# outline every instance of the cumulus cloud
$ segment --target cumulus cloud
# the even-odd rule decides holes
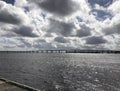
[[[30,2],[37,4],[39,7],[49,12],[59,16],[66,16],[71,14],[78,10],[79,6],[75,1],[71,0],[30,0]]]
[[[22,9],[15,7],[11,5],[9,5],[2,1],[0,1],[0,22],[12,24],[16,24],[27,23],[28,21],[27,15],[22,11]]]
[[[34,38],[35,37],[39,37],[39,34],[33,31],[35,30],[34,27],[27,25],[20,25],[18,26],[10,26],[12,27],[8,26],[5,26],[1,27],[1,35],[0,33],[1,37],[11,37],[9,38],[16,37],[30,37]],[[5,29],[5,27],[6,27],[6,28]]]
[[[27,3],[27,1],[25,0],[16,0],[14,1],[15,5],[15,6],[20,7],[28,6]]]
[[[68,43],[69,41],[63,37],[57,37],[53,40],[59,43]]]
[[[118,0],[15,0],[14,5],[13,2],[6,2],[6,0],[1,0],[0,3],[0,48],[17,49],[17,48],[26,49],[79,49],[119,49],[120,43],[119,38],[120,40],[120,33],[119,29],[120,23],[120,5],[119,7],[120,1]]]
[[[21,20],[19,18],[15,17],[13,16],[15,15],[9,14],[11,13],[4,11],[6,10],[0,10],[0,22],[14,24],[20,24],[21,22]]]
[[[13,32],[21,36],[26,37],[38,37],[38,35],[34,33],[33,32],[34,29],[32,27],[28,26],[21,26],[19,27],[14,29],[11,31],[15,31]]]
[[[37,38],[36,39],[30,38],[27,38],[23,39],[16,39],[24,44],[21,45],[23,45],[27,48],[32,49],[38,49],[36,50],[40,49],[44,50],[49,49],[55,49],[54,45],[46,41],[48,39],[43,38],[45,39]]]
[[[120,34],[120,24],[116,24],[118,25],[114,25],[110,27],[107,27],[102,30],[105,35],[118,34]]]
[[[108,41],[101,36],[94,36],[86,38],[86,44],[93,44],[91,45],[98,44],[104,44]]]
[[[34,33],[33,34],[34,28],[30,25],[31,23],[30,18],[25,13],[22,9],[6,3],[2,1],[0,1],[0,26],[2,32],[3,30],[3,35],[2,33],[1,36],[5,36],[8,37],[8,36],[10,37],[15,36],[30,37],[38,37],[38,35]],[[5,34],[4,32],[5,30],[6,32]]]
[[[73,23],[69,23],[55,20],[50,20],[50,23],[48,27],[47,32],[52,33],[54,33],[60,36],[62,36],[69,37],[73,35],[75,26],[74,25]]]
[[[119,7],[120,1],[118,1],[120,0],[116,1],[111,5],[108,7],[108,10],[111,11],[112,15],[113,13],[113,16],[111,20],[109,20],[105,23],[106,25],[101,29],[104,34],[106,35],[119,34],[120,34],[120,11],[119,13],[120,5]]]
[[[82,25],[80,25],[80,29],[77,30],[77,34],[75,34],[79,37],[84,37],[92,35],[91,32],[92,29],[84,24]]]

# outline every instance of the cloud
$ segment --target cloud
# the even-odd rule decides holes
[[[107,40],[105,39],[101,36],[94,36],[86,38],[86,44],[90,44],[94,45],[99,44],[103,44],[107,43]]]
[[[14,29],[11,31],[15,31],[13,32],[23,37],[38,37],[38,35],[34,33],[33,32],[34,29],[32,27],[28,26],[21,26],[19,27]]]
[[[49,49],[55,49],[54,45],[52,43],[48,43],[46,40],[48,39],[43,38],[45,39],[38,38],[32,39],[34,38],[26,38],[24,39],[17,39],[17,41],[19,41],[23,43],[22,46],[23,44],[26,48],[31,49],[38,49],[36,50],[40,49],[44,50]]]
[[[21,20],[19,18],[15,17],[9,13],[4,11],[5,10],[1,11],[0,12],[0,22],[13,24],[20,24],[21,22]]]
[[[4,23],[15,24],[27,23],[28,21],[26,20],[28,20],[27,16],[23,11],[22,9],[14,7],[14,6],[4,3],[6,2],[0,1],[0,22]]]
[[[27,14],[25,14],[24,10],[21,8],[14,6],[13,6],[10,4],[8,4],[2,1],[0,1],[0,25],[1,31],[3,31],[1,35],[3,37],[14,37],[18,36],[27,37],[37,37],[39,36],[35,33],[34,32],[34,28],[31,22],[31,18],[29,18]]]
[[[120,24],[116,24],[118,25],[112,25],[114,26],[107,27],[102,30],[105,35],[118,34],[120,34]]]
[[[29,6],[27,4],[27,0],[15,0],[14,4],[15,3],[14,5],[18,7],[20,7]]]
[[[27,39],[20,38],[16,40],[21,42],[23,43],[18,46],[22,46],[21,45],[28,48],[32,48],[33,47],[33,43],[34,42],[30,41],[31,40],[27,38]]]
[[[115,15],[120,13],[119,8],[120,10],[120,5],[119,7],[120,1],[118,0],[114,0],[114,2],[108,7],[108,11],[109,9],[114,15],[115,13]]]
[[[0,48],[15,49],[57,49],[109,49],[120,49],[120,41],[119,43],[120,35],[119,27],[120,25],[120,1],[118,0],[65,0],[15,0],[15,1],[14,5],[6,3],[4,0],[0,1]]]
[[[119,34],[120,34],[120,10],[119,12],[120,6],[119,7],[120,1],[118,1],[120,0],[116,1],[111,5],[108,7],[108,10],[111,11],[111,12],[113,15],[112,19],[106,21],[104,27],[101,29],[104,34],[106,35]]]
[[[80,25],[80,29],[77,30],[77,32],[76,36],[80,37],[84,37],[92,35],[91,32],[92,29],[84,24],[82,25]]]
[[[73,23],[69,23],[56,20],[50,20],[50,23],[48,27],[47,32],[52,33],[54,33],[58,35],[58,36],[62,36],[69,37],[73,35],[74,29],[75,27]]]
[[[1,26],[1,32],[0,36],[3,37],[11,37],[9,38],[16,37],[30,37],[34,38],[35,37],[39,37],[39,35],[35,32],[34,31],[34,27],[27,25],[22,25],[18,26],[10,26],[12,27],[8,26],[3,26],[3,29]],[[6,27],[6,28],[5,29],[5,27]]]
[[[59,43],[68,43],[69,41],[63,37],[57,37],[53,40]]]
[[[71,0],[30,0],[30,2],[37,4],[39,7],[49,12],[58,16],[65,16],[70,15],[76,11],[77,11],[79,7],[79,3],[78,5],[75,1]]]

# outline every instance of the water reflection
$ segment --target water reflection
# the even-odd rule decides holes
[[[0,54],[0,75],[6,78],[35,87],[45,91],[119,91],[120,89],[120,57],[118,53],[117,55],[111,54],[64,54],[53,54],[47,54],[43,53],[37,54],[36,53],[32,54],[16,53],[18,54],[11,53],[13,54]]]

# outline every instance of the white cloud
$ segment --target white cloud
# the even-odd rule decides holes
[[[13,6],[10,4],[6,4],[5,2],[1,1],[0,2],[0,22],[14,24],[25,24],[29,23],[29,19],[26,14],[25,14],[21,8],[16,8],[18,7]]]
[[[15,0],[15,6],[19,7],[26,6],[27,5],[27,1],[25,0]]]
[[[0,44],[0,48],[15,49],[46,49],[67,49],[73,48],[80,49],[119,49],[120,43],[119,39],[120,39],[119,35],[120,33],[119,29],[120,23],[120,7],[119,5],[120,1],[115,1],[110,5],[104,6],[104,7],[100,4],[95,4],[95,6],[91,8],[91,4],[88,3],[87,0],[48,0],[42,1],[44,0],[28,0],[16,0],[14,6],[6,3],[2,1],[0,1],[0,38],[1,36]],[[6,44],[5,41],[9,41],[9,45]],[[109,12],[112,16],[106,16],[107,14],[109,15]],[[113,36],[117,36],[118,37],[113,37]],[[99,20],[99,18],[101,19],[103,20]],[[93,11],[94,8],[94,13]]]
[[[35,34],[32,32],[34,29],[31,24],[31,20],[30,19],[21,8],[14,6],[13,6],[10,4],[8,4],[2,1],[0,1],[0,8],[1,6],[0,11],[0,25],[1,25],[0,27],[2,32],[9,31],[5,33],[7,34],[4,33],[4,34],[1,34],[1,36],[5,36],[6,34],[7,38],[8,36],[12,36],[16,34],[16,36],[18,35],[31,37],[36,36],[38,35],[36,34]]]

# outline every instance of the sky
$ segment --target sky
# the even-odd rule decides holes
[[[120,0],[0,0],[0,50],[47,50],[62,49],[62,50],[66,49],[95,50],[120,50]]]

